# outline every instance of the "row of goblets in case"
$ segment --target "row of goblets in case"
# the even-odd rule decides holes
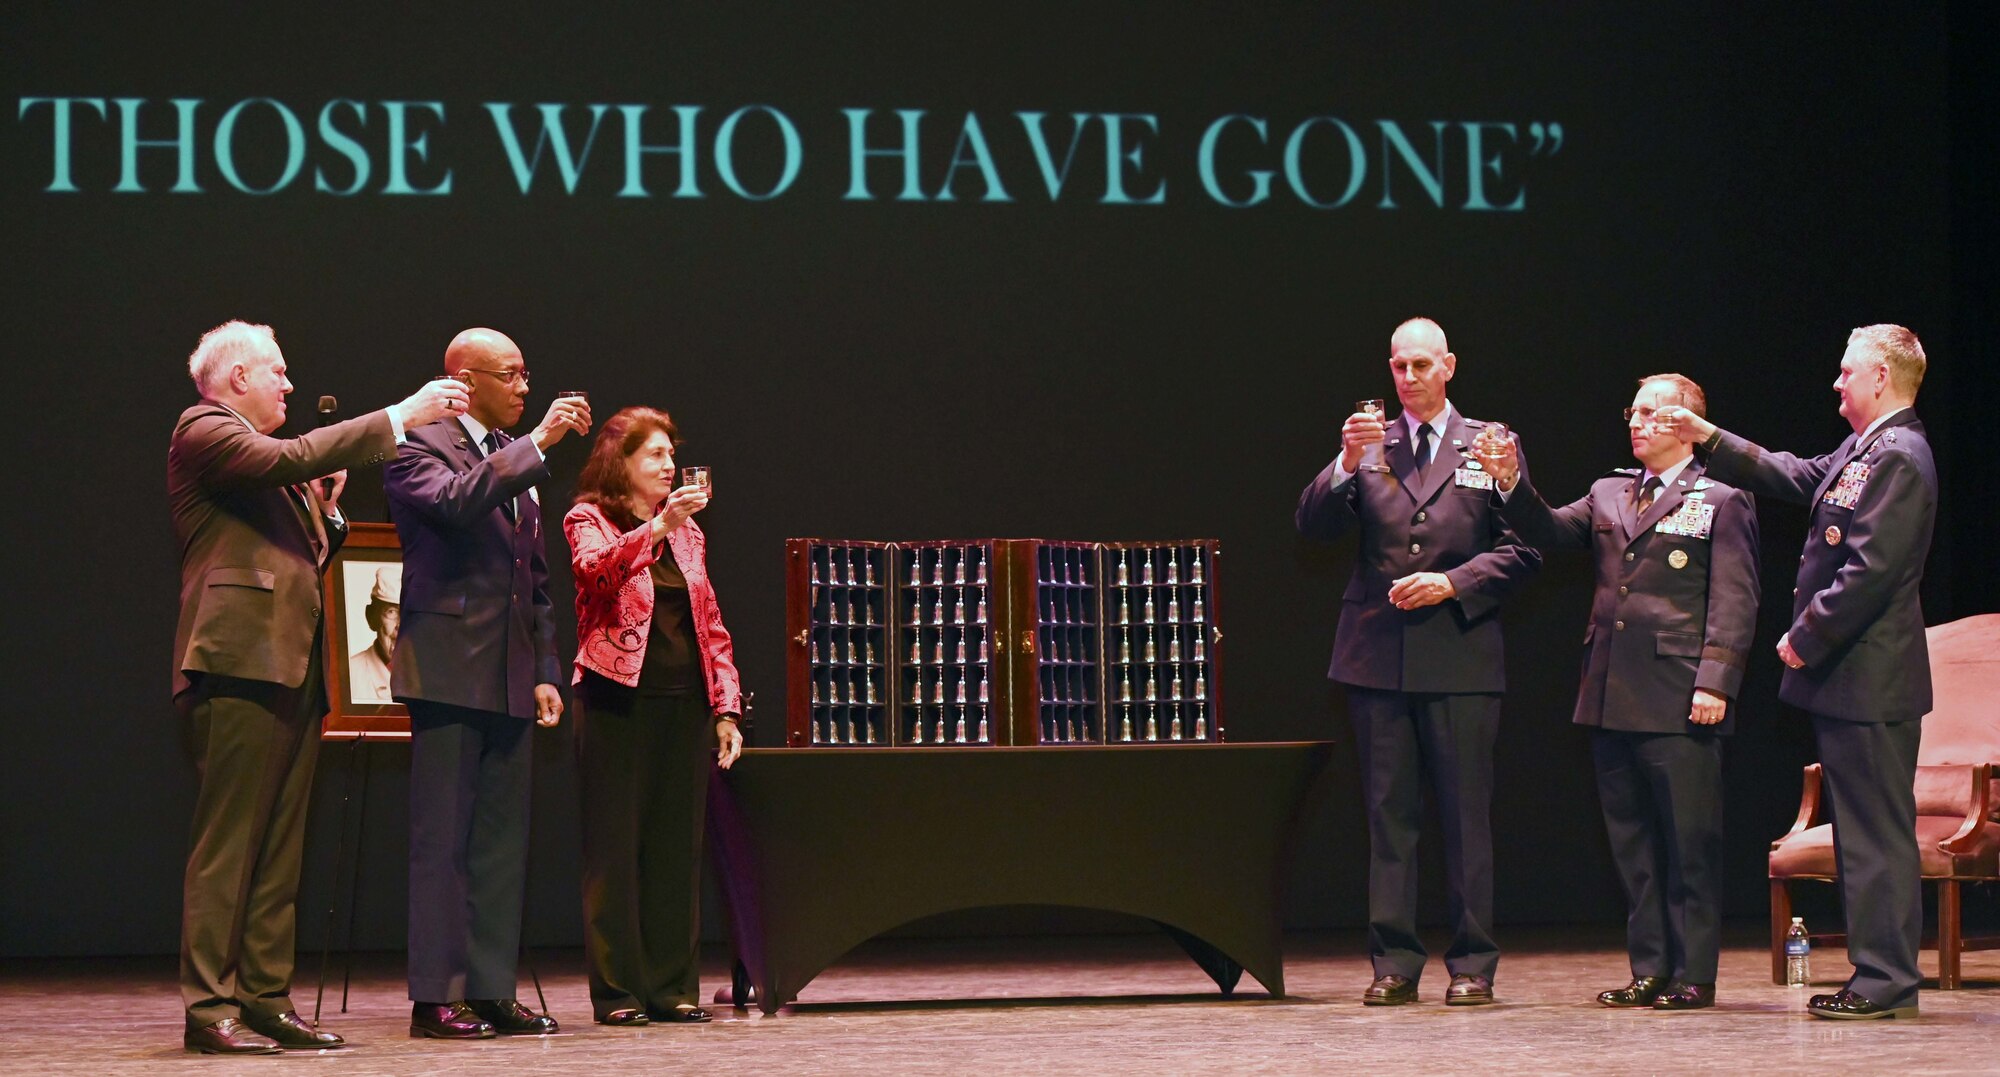
[[[1118,703],[1113,706],[1117,728],[1112,738],[1119,742],[1206,741],[1210,739],[1208,724],[1208,706],[1206,702],[1185,701],[1180,703],[1165,702],[1145,703]]]
[[[946,586],[936,588],[925,586],[912,595],[905,611],[904,625],[984,624],[988,622],[987,588],[982,585]],[[839,586],[811,585],[812,618],[818,624],[845,627],[873,627],[883,623],[880,608],[882,590]],[[1077,601],[1075,618],[1084,618],[1083,603]]]
[[[836,626],[819,625],[811,629],[807,641],[808,662],[812,667],[835,666],[874,666],[883,664],[882,632],[880,628],[847,628]]]
[[[1115,725],[1107,738],[1098,728],[1099,710],[1096,704],[1042,704],[1039,713],[1041,743],[1096,743],[1110,741],[1125,743],[1171,741],[1205,741],[1209,739],[1207,703],[1189,700],[1180,702],[1122,703],[1114,705]]]
[[[811,548],[808,584],[841,587],[881,588],[886,578],[886,565],[879,563],[886,554],[885,550],[860,547],[847,548],[821,545]],[[985,582],[982,569],[980,582]]]
[[[1106,601],[1114,608],[1107,614],[1115,625],[1202,624],[1207,622],[1205,586],[1199,583],[1173,585],[1143,585],[1126,588],[1112,587]]]
[[[810,720],[811,744],[879,745],[887,743],[884,733],[886,710],[878,706],[816,706],[812,708]]]
[[[906,626],[900,631],[904,642],[899,658],[905,669],[922,666],[985,666],[990,664],[991,656],[988,627],[981,625],[954,626],[946,625],[937,627]]]

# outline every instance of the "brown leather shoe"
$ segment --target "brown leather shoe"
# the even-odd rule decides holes
[[[627,1007],[610,1011],[596,1018],[597,1023],[610,1026],[633,1027],[650,1024],[650,1018],[644,1010],[632,1007]]]
[[[191,1017],[184,1032],[184,1048],[188,1053],[209,1054],[280,1054],[278,1042],[251,1030],[238,1018],[226,1018],[207,1025],[197,1025]]]
[[[1377,977],[1365,991],[1362,999],[1363,1005],[1384,1006],[1405,1004],[1417,1001],[1417,981],[1397,974],[1388,974]]]
[[[488,1024],[500,1035],[549,1035],[559,1031],[558,1023],[552,1017],[535,1013],[523,1006],[515,999],[482,1000],[468,999],[465,1004],[477,1017]]]
[[[1600,993],[1596,999],[1601,1005],[1617,1008],[1639,1008],[1650,1007],[1654,1001],[1670,984],[1666,977],[1635,977],[1626,987]]]
[[[1656,1011],[1682,1011],[1714,1007],[1715,1001],[1714,984],[1695,984],[1676,981],[1657,996],[1651,1007]]]
[[[1445,994],[1445,1004],[1449,1006],[1491,1005],[1495,1000],[1490,979],[1466,974],[1455,974]]]
[[[244,1022],[252,1030],[275,1041],[281,1048],[290,1050],[329,1049],[345,1046],[344,1038],[332,1033],[322,1031],[304,1021],[295,1011],[286,1011],[277,1015],[261,1016],[246,1012]]]
[[[468,1040],[492,1038],[496,1035],[494,1027],[477,1017],[462,1001],[440,1004],[419,1002],[413,1005],[409,1035],[414,1038],[434,1038],[452,1040]]]

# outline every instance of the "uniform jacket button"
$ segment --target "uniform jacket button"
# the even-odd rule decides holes
[[[1427,514],[1420,510],[1415,517],[1415,522],[1420,523],[1426,522]]]
[[[1634,553],[1630,552],[1626,552],[1624,555],[1624,560],[1629,563],[1633,561],[1635,557]]]
[[[1614,622],[1614,630],[1622,631],[1625,627],[1625,622],[1619,620]]]
[[[1626,586],[1620,586],[1618,593],[1621,597],[1627,596],[1629,593],[1629,588]]]
[[[1412,543],[1409,548],[1409,552],[1413,555],[1420,554],[1422,548],[1420,543]]]

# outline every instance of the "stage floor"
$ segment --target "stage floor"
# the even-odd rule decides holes
[[[1770,984],[1767,957],[1747,924],[1724,953],[1717,1009],[1676,1015],[1605,1010],[1591,999],[1627,978],[1618,936],[1608,931],[1505,929],[1494,1007],[1448,1008],[1440,1003],[1447,980],[1434,960],[1417,1005],[1375,1009],[1357,1001],[1370,976],[1359,935],[1300,935],[1288,939],[1286,976],[1294,995],[1275,1001],[1255,990],[1223,1001],[1203,973],[1162,935],[875,941],[809,984],[799,1002],[773,1017],[720,1008],[714,1025],[608,1029],[592,1024],[578,952],[537,952],[544,991],[564,1030],[559,1036],[459,1044],[409,1039],[400,954],[360,956],[347,1014],[340,1014],[337,970],[324,1005],[323,1024],[350,1040],[345,1050],[232,1061],[184,1056],[171,958],[8,962],[0,970],[0,1072],[93,1074],[274,1066],[331,1074],[741,1072],[1018,1074],[1264,1072],[1274,1073],[1499,1071],[1533,1073],[1672,1072],[1686,1070],[1879,1073],[1990,1073],[2000,1068],[2000,951],[1965,955],[1966,990],[1924,992],[1918,1021],[1831,1022],[1804,1015],[1805,992]],[[1849,973],[1840,952],[1815,952],[1816,990],[1831,990]],[[294,999],[310,1017],[318,959],[312,954]],[[723,981],[723,954],[715,952],[704,972],[705,993]]]

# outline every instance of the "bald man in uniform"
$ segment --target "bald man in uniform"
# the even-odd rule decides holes
[[[1490,818],[1493,754],[1504,688],[1504,651],[1497,608],[1540,567],[1540,555],[1515,537],[1500,517],[1491,477],[1467,455],[1484,423],[1461,416],[1446,398],[1458,362],[1437,322],[1416,317],[1395,329],[1388,363],[1403,412],[1387,424],[1376,414],[1356,412],[1342,426],[1342,452],[1303,491],[1294,518],[1300,534],[1329,542],[1358,527],[1360,547],[1353,576],[1343,594],[1329,678],[1345,685],[1360,758],[1370,833],[1369,944],[1375,978],[1362,997],[1368,1006],[1414,1003],[1427,952],[1417,934],[1417,843],[1422,829],[1423,777],[1428,775],[1441,817],[1453,941],[1443,957],[1451,978],[1446,1005],[1489,1005],[1499,950],[1492,937],[1493,872]],[[1365,449],[1381,446],[1380,463],[1368,463]]]
[[[537,486],[550,478],[544,452],[570,432],[587,433],[591,414],[584,399],[558,398],[529,436],[515,440],[505,433],[524,413],[530,378],[519,346],[495,329],[469,329],[454,337],[445,354],[445,372],[466,385],[469,404],[464,415],[413,430],[384,474],[389,507],[403,550],[402,621],[392,662],[392,692],[411,712],[409,971],[412,1036],[457,1040],[554,1033],[558,1023],[519,1004],[516,983],[527,856],[533,727],[555,725],[563,710]]]

